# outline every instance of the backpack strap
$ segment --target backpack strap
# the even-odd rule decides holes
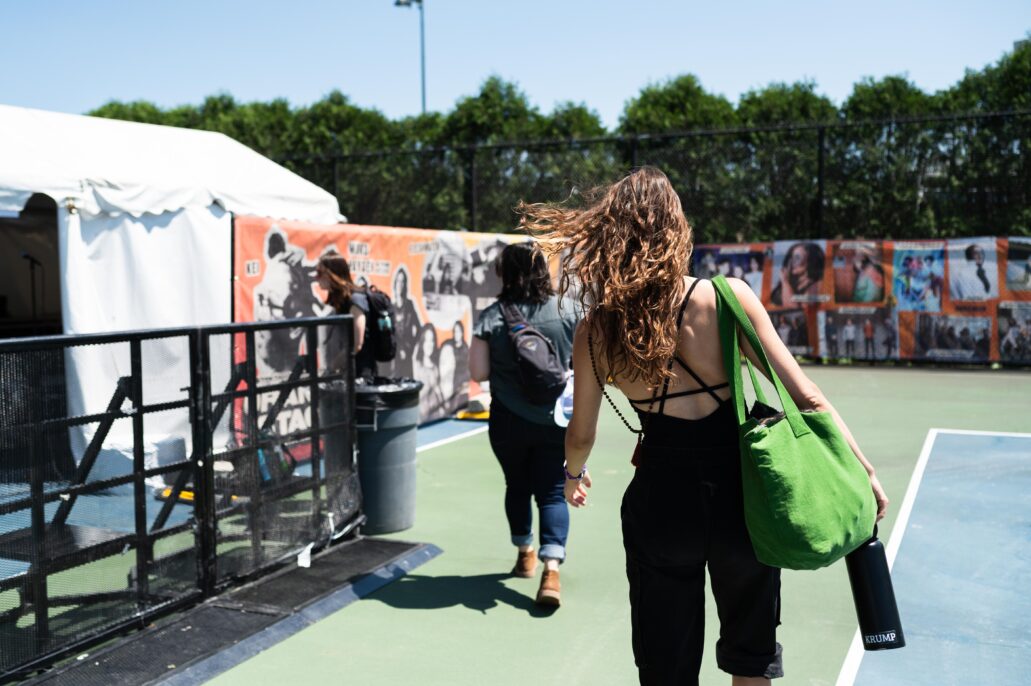
[[[530,325],[520,310],[516,307],[514,303],[508,302],[500,302],[500,307],[502,315],[506,325],[510,330],[517,331]]]

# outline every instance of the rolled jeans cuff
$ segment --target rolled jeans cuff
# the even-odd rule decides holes
[[[516,546],[523,546],[532,545],[534,541],[534,535],[532,531],[524,535],[511,535],[511,543]]]
[[[538,557],[543,560],[556,560],[561,564],[565,558],[565,550],[564,546],[556,544],[547,544],[542,545],[538,553]]]

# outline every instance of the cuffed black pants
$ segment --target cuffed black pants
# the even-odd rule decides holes
[[[696,685],[702,659],[705,618],[705,569],[708,565],[721,626],[716,658],[720,669],[736,676],[782,677],[781,647],[774,638],[780,610],[780,570],[757,562],[744,522],[739,458],[736,446],[691,454],[645,449],[641,464],[625,494],[621,510],[630,594],[633,651],[642,686]]]

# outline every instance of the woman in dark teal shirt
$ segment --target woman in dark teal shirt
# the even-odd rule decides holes
[[[519,550],[513,575],[534,577],[539,556],[545,566],[536,600],[537,604],[557,606],[560,600],[559,565],[564,561],[569,525],[568,509],[563,495],[565,430],[553,423],[554,404],[538,405],[529,400],[521,387],[514,346],[510,340],[500,303],[513,302],[530,324],[550,340],[563,363],[568,367],[577,320],[573,301],[562,301],[555,295],[546,259],[534,242],[510,244],[501,253],[496,267],[503,285],[497,301],[483,311],[476,324],[469,352],[470,373],[473,380],[490,382],[491,402],[489,429],[490,443],[504,473],[506,483],[505,506],[512,542]],[[531,499],[536,501],[539,517],[540,554],[534,550]]]

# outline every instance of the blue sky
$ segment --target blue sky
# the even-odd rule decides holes
[[[735,101],[746,91],[776,81],[815,80],[818,90],[840,104],[860,77],[904,74],[928,92],[956,82],[967,68],[979,69],[993,62],[1031,31],[1031,3],[1027,0],[820,2],[736,2],[564,0],[425,0],[428,109],[446,111],[493,73],[518,83],[536,105],[547,111],[560,101],[586,102],[612,128],[624,104],[644,86],[688,71],[699,76],[704,86]],[[394,118],[420,111],[418,9],[395,8],[392,0],[358,0],[267,2],[260,0],[4,0],[0,5],[0,103],[79,113],[113,100],[150,100],[162,106],[197,103],[206,95],[226,91],[244,102],[284,97],[295,105],[307,104],[338,88],[362,106],[374,107]]]

